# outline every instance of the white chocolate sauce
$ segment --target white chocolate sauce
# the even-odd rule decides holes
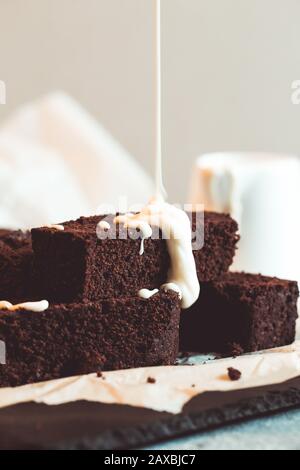
[[[154,59],[155,67],[155,98],[156,111],[155,115],[156,123],[155,121],[156,139],[156,157],[155,172],[156,192],[155,195],[158,200],[161,196],[166,197],[167,195],[163,182],[162,159],[162,66],[161,28],[161,0],[155,0],[155,61]]]
[[[11,309],[12,305],[10,302],[6,301],[0,301],[0,310],[7,310]]]
[[[183,309],[187,309],[197,301],[200,293],[200,287],[197,274],[195,261],[192,249],[192,237],[190,221],[186,213],[180,209],[165,202],[166,195],[163,183],[162,172],[162,131],[161,68],[161,0],[155,0],[155,8],[156,26],[155,37],[156,45],[155,49],[156,79],[156,192],[155,199],[148,204],[137,214],[129,214],[115,217],[114,223],[123,223],[125,228],[141,229],[142,235],[142,240],[140,254],[144,254],[144,241],[152,236],[153,232],[152,227],[160,229],[167,244],[168,250],[170,257],[170,266],[167,283],[161,287],[165,290],[172,290],[178,293],[181,299]],[[152,293],[144,289],[138,293],[145,298]]]
[[[151,298],[156,295],[160,291],[157,289],[151,290],[145,289],[143,289],[139,291],[138,296],[143,299],[147,300]]]
[[[139,221],[137,224],[134,218],[135,217],[130,217],[129,222],[125,223],[125,227],[129,228],[138,229],[142,233],[142,237],[140,250],[139,254],[142,256],[144,253],[144,241],[152,237],[152,229],[148,223],[143,221]]]
[[[142,227],[143,233],[151,237],[152,233],[152,227],[157,227],[162,231],[164,240],[166,240],[171,262],[169,271],[167,285],[163,287],[178,292],[179,292],[182,299],[182,308],[187,309],[196,302],[200,293],[200,289],[192,247],[191,237],[192,239],[190,220],[186,213],[174,206],[162,201],[156,201],[154,200],[144,207],[140,213],[127,217],[126,215],[115,217],[115,223],[124,223],[124,225],[133,228],[138,228]]]
[[[5,301],[0,301],[0,310],[7,310],[11,311],[24,310],[35,312],[39,312],[38,313],[46,311],[49,307],[49,302],[45,300],[41,300],[43,301],[35,302],[27,302],[14,305],[9,302]]]
[[[59,224],[48,224],[50,225],[46,225],[45,228],[54,229],[58,231],[64,231],[64,226]]]

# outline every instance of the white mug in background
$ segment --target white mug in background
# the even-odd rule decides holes
[[[197,160],[193,172],[190,199],[191,204],[203,203],[206,210],[229,213],[239,222],[241,239],[232,270],[250,272],[296,280],[300,281],[300,158],[296,156],[259,153],[216,153],[200,156]]]

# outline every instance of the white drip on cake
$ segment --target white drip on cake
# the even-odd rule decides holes
[[[7,301],[0,301],[0,310],[7,310],[11,311],[24,310],[36,312],[38,313],[46,311],[49,307],[49,302],[45,300],[41,300],[43,301],[35,302],[28,302],[17,304],[14,305]]]
[[[130,213],[129,218],[125,215],[115,217],[115,223],[124,223],[124,227],[138,228],[142,227],[143,235],[144,239],[152,236],[152,227],[157,227],[161,230],[164,239],[166,239],[171,265],[169,270],[167,283],[160,287],[164,290],[172,290],[178,293],[182,300],[182,308],[186,309],[195,303],[199,296],[200,289],[192,247],[191,237],[192,239],[190,220],[186,213],[174,206],[163,201],[159,201],[153,200],[142,209],[141,212],[133,216]],[[143,297],[144,290],[138,294]]]
[[[156,295],[160,291],[157,289],[150,290],[146,289],[141,289],[138,294],[140,298],[147,300],[151,298]]]

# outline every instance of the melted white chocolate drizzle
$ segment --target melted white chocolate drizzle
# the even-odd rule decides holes
[[[49,307],[49,302],[45,300],[41,300],[43,301],[35,302],[27,302],[14,305],[7,301],[0,301],[0,310],[7,310],[11,311],[24,310],[35,312],[42,312],[46,311]]]
[[[141,289],[138,294],[140,298],[147,300],[151,298],[156,295],[160,291],[157,289],[150,290],[146,289]]]
[[[167,283],[162,286],[162,290],[172,290],[178,293],[181,299],[182,308],[186,309],[193,305],[198,299],[200,292],[200,287],[197,274],[195,261],[192,249],[192,240],[191,226],[189,218],[185,212],[178,208],[165,202],[166,193],[163,185],[162,168],[162,125],[161,74],[161,0],[155,0],[155,52],[156,86],[155,90],[156,98],[156,156],[155,160],[156,164],[156,197],[137,214],[129,213],[125,215],[118,216],[114,219],[114,223],[119,224],[124,224],[124,228],[140,230],[142,234],[142,239],[140,251],[140,255],[144,254],[145,247],[144,246],[145,240],[151,238],[153,234],[153,226],[161,230],[164,239],[166,239],[168,250],[170,257],[170,267],[168,275]],[[153,291],[143,289],[139,292],[139,296],[146,299],[151,297],[157,293],[157,289]]]
[[[161,199],[152,201],[142,209],[140,213],[133,215],[132,214],[119,216],[115,217],[115,223],[123,223],[125,227],[140,229],[143,234],[143,239],[150,238],[153,232],[151,227],[156,227],[160,229],[167,244],[171,265],[169,270],[167,283],[162,287],[166,290],[173,290],[180,294],[182,301],[182,308],[187,309],[197,301],[200,293],[200,287],[197,274],[195,261],[192,249],[192,239],[190,220],[186,213],[174,206],[167,203]]]

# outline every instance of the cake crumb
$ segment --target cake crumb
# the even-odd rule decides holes
[[[102,380],[106,380],[106,378],[102,372],[100,370],[98,373],[97,371],[97,376],[98,378],[102,378]]]
[[[231,367],[232,368],[228,368],[228,375],[230,380],[233,381],[237,381],[241,379],[242,375],[242,373],[238,370]]]
[[[147,383],[150,384],[155,384],[156,383],[156,379],[151,377],[148,377],[147,379]]]

